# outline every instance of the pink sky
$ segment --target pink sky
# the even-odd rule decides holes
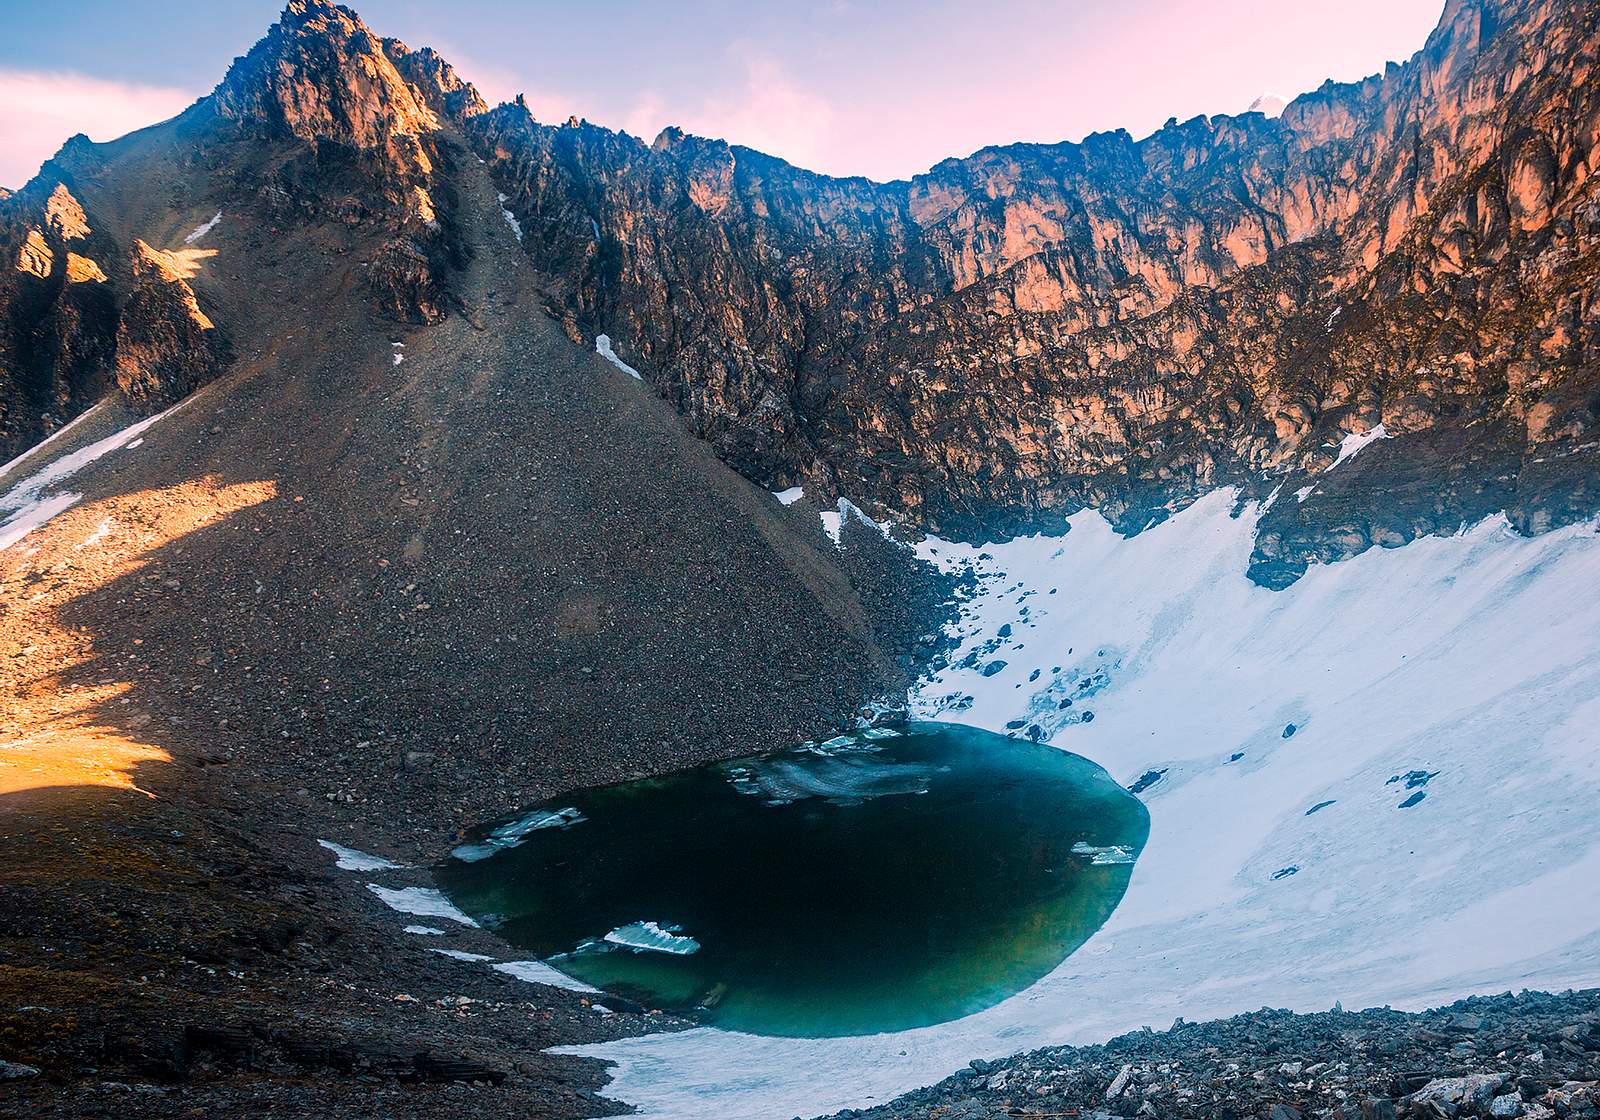
[[[1347,0],[1340,4],[1255,0],[1055,0],[978,4],[953,0],[824,0],[818,3],[740,4],[727,0],[684,0],[671,6],[637,0],[593,0],[585,5],[466,0],[448,6],[416,0],[369,0],[354,5],[378,32],[437,47],[493,101],[524,91],[539,118],[556,122],[574,114],[648,138],[668,123],[756,147],[817,170],[892,179],[920,172],[940,159],[999,142],[1076,140],[1091,131],[1121,127],[1142,136],[1172,117],[1241,111],[1264,90],[1292,97],[1328,79],[1356,80],[1418,50],[1438,18],[1442,0]],[[276,16],[277,0],[199,5],[197,0],[142,4],[119,35],[110,20],[130,6],[105,0],[64,0],[7,20],[11,46],[0,45],[0,183],[17,186],[75,130],[103,140],[171,114],[205,91]],[[139,38],[139,52],[118,51],[108,39]],[[73,25],[103,28],[94,41],[69,32]]]

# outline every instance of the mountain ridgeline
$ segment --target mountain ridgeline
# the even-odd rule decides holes
[[[582,121],[542,125],[521,100],[491,108],[435,53],[374,36],[350,11],[318,0],[292,0],[279,24],[176,124],[232,151],[225,191],[276,225],[361,226],[383,232],[362,271],[378,309],[413,324],[474,312],[454,289],[468,249],[458,235],[452,160],[483,159],[537,274],[539,304],[585,347],[601,333],[731,466],[771,489],[803,484],[824,505],[841,496],[918,528],[971,537],[1051,527],[1086,505],[1133,533],[1219,485],[1271,502],[1261,522],[1251,575],[1271,587],[1291,582],[1307,565],[1444,531],[1503,509],[1519,531],[1539,532],[1600,509],[1600,199],[1593,174],[1600,166],[1600,9],[1581,0],[1450,0],[1437,29],[1413,58],[1355,84],[1328,83],[1270,117],[1258,112],[1176,121],[1140,141],[1119,130],[1072,143],[995,146],[891,184],[813,174],[764,153],[667,129],[650,144]],[[139,330],[171,342],[188,329],[183,269],[137,268],[139,247],[100,243],[74,192],[116,148],[76,138],[22,191],[0,204],[0,248],[15,265],[0,283],[0,451],[26,447],[112,387],[171,400],[226,366],[229,323],[219,318],[206,348],[129,344]],[[1381,426],[1387,438],[1345,464],[1340,444]]]

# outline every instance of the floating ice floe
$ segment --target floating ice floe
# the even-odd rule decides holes
[[[605,334],[596,335],[595,346],[596,353],[620,370],[637,380],[643,381],[642,375],[633,367],[621,359],[615,352],[610,337]]]
[[[467,926],[477,927],[478,923],[455,906],[438,889],[421,887],[387,888],[375,883],[368,883],[367,888],[375,894],[387,905],[398,912],[421,917],[435,917],[454,921]]]
[[[1128,865],[1135,863],[1135,854],[1131,848],[1121,845],[1094,846],[1083,841],[1074,844],[1071,850],[1072,854],[1088,857],[1092,865]]]
[[[762,797],[771,805],[783,805],[810,798],[821,798],[838,805],[854,805],[870,799],[895,795],[927,793],[937,765],[884,761],[876,755],[881,748],[865,747],[852,736],[840,738],[853,750],[828,750],[840,740],[832,740],[813,749],[818,753],[757,759],[727,767],[729,781],[739,793]]]
[[[492,830],[481,843],[460,845],[451,851],[453,857],[464,862],[476,862],[488,858],[500,851],[518,846],[536,831],[551,828],[567,828],[587,820],[576,806],[556,810],[540,809]]]
[[[693,938],[673,932],[677,927],[662,927],[652,920],[627,924],[612,930],[604,935],[604,941],[634,950],[659,952],[675,955],[691,955],[699,950],[701,944]]]
[[[317,843],[335,856],[335,864],[340,870],[355,871],[372,871],[401,869],[403,865],[320,838]]]

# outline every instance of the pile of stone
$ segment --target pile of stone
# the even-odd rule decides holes
[[[871,1110],[838,1114],[863,1120],[982,1120],[1000,1117],[1074,1117],[1109,1120],[1114,1117],[1292,1120],[1454,1120],[1458,1117],[1488,1117],[1500,1120],[1579,1120],[1600,1116],[1600,989],[1551,995],[1542,993],[1476,997],[1430,1012],[1405,1013],[1384,1009],[1301,1014],[1268,1009],[1202,1025],[1178,1021],[1167,1031],[1140,1030],[1098,1046],[1049,1048],[994,1062],[978,1060],[946,1081]]]

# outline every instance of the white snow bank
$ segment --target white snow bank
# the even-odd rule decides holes
[[[822,526],[825,533],[836,546],[841,544],[844,518],[851,517],[876,530],[886,538],[891,534],[888,524],[877,522],[858,506],[846,498],[840,497],[835,511],[823,511],[820,515]]]
[[[474,963],[489,961],[494,959],[487,955],[455,949],[437,948],[432,948],[428,951],[463,962]]]
[[[387,905],[398,912],[421,917],[434,917],[446,919],[475,928],[479,924],[457,908],[438,889],[421,887],[387,888],[375,883],[368,883],[367,888],[375,894]]]
[[[772,492],[773,496],[784,506],[792,505],[804,497],[804,486],[794,486],[781,491]]]
[[[502,204],[500,208],[503,218],[511,229],[519,243],[523,240],[523,231],[519,221],[513,212],[503,205],[509,198],[503,193],[497,193],[497,199]]]
[[[320,838],[317,843],[335,856],[335,866],[342,870],[353,871],[371,871],[400,869],[403,865]]]
[[[653,921],[632,922],[612,930],[604,935],[604,940],[633,950],[662,952],[673,955],[691,955],[700,949],[700,943],[693,938],[673,932],[671,928],[664,928]]]
[[[1452,538],[1429,538],[1312,569],[1284,592],[1266,591],[1245,579],[1256,514],[1230,518],[1234,494],[1221,491],[1133,539],[1122,539],[1094,512],[1074,516],[1069,534],[977,547],[928,540],[921,553],[942,562],[976,562],[982,585],[963,610],[953,665],[915,691],[915,714],[999,730],[1024,718],[1051,742],[1096,760],[1125,784],[1142,784],[1152,826],[1126,898],[1104,928],[1044,980],[990,1010],[951,1023],[888,1035],[814,1040],[754,1037],[705,1028],[572,1049],[618,1063],[607,1092],[656,1117],[812,1115],[871,1105],[942,1078],[969,1061],[1056,1043],[1091,1043],[1140,1026],[1224,1016],[1261,1007],[1429,1007],[1477,992],[1600,985],[1600,752],[1600,539],[1591,523],[1522,539],[1498,516]]]
[[[190,232],[184,239],[184,244],[192,244],[210,232],[222,219],[223,213],[219,210],[213,217]]]
[[[614,351],[611,339],[605,333],[596,336],[595,349],[597,353],[620,370],[637,380],[643,381],[642,375],[633,367],[622,360]]]
[[[20,540],[33,530],[43,525],[60,513],[74,505],[83,497],[80,493],[63,492],[44,499],[37,500],[23,507],[0,523],[0,549],[6,548]]]
[[[445,930],[435,927],[416,924],[410,924],[404,927],[403,932],[408,934],[429,936],[433,935],[437,935],[441,936],[445,934]]]
[[[8,547],[80,500],[82,495],[77,493],[51,492],[58,484],[107,454],[137,444],[143,432],[184,405],[180,403],[160,413],[131,425],[114,434],[53,460],[40,470],[16,483],[0,499],[0,514],[6,517],[0,525],[0,548]],[[73,427],[69,425],[38,446],[43,447]]]
[[[498,963],[492,966],[495,970],[525,981],[585,993],[598,993],[597,989],[571,977],[544,962],[535,960],[518,960]]]
[[[1356,434],[1348,434],[1342,439],[1336,461],[1328,467],[1330,471],[1357,454],[1376,440],[1390,438],[1383,424],[1380,423],[1364,433]]]
[[[97,403],[37,444],[25,450],[2,466],[0,466],[0,478],[2,478],[25,459],[43,450],[59,440],[99,412],[103,404]]]

